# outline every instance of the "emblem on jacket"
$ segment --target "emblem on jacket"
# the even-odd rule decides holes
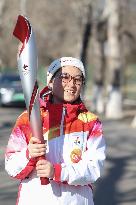
[[[80,140],[80,139],[81,138],[77,137],[74,142],[74,146],[73,149],[70,154],[70,158],[73,163],[78,163],[81,159],[82,155],[82,151],[81,147],[82,147]]]

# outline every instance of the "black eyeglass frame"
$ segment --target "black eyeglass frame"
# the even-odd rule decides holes
[[[83,75],[72,76],[68,73],[61,73],[56,77],[59,77],[63,82],[67,84],[68,83],[69,83],[72,79],[75,85],[80,85],[85,84],[85,80]],[[78,77],[80,78],[77,78]]]

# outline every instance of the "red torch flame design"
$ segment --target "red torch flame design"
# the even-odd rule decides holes
[[[20,40],[23,44],[21,49],[20,50],[19,56],[20,56],[22,52],[25,47],[25,45],[28,41],[31,34],[31,27],[29,21],[25,18],[23,16],[19,15],[18,18],[15,29],[14,30],[13,35]]]

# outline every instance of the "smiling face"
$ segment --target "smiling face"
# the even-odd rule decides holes
[[[61,103],[65,102],[72,103],[77,100],[81,92],[82,87],[83,85],[83,81],[82,72],[76,67],[70,66],[67,66],[60,68],[58,72],[55,75],[49,84],[49,85],[52,89],[53,93],[53,103]]]

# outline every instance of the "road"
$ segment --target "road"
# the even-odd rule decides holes
[[[94,190],[94,197],[95,205],[135,205],[136,203],[136,142],[136,129],[132,129],[130,125],[132,118],[125,118],[122,120],[115,121],[111,120],[103,120],[104,133],[107,145],[107,159],[105,163],[105,168],[103,174],[103,176],[99,179],[95,185]],[[5,148],[7,144],[10,133],[13,126],[18,115],[22,112],[22,107],[21,109],[17,108],[0,108],[0,177],[0,205],[15,205],[16,197],[17,197],[18,181],[14,180],[15,179],[10,178],[4,170],[4,156]]]
[[[95,201],[95,205],[135,205],[136,203],[136,129],[132,129],[130,125],[131,125],[132,118],[127,119],[115,121],[104,121],[104,130],[107,146],[107,159],[105,164],[105,168],[103,177],[96,183]]]
[[[10,133],[17,117],[22,111],[22,109],[16,108],[0,108],[0,177],[0,205],[15,205],[16,197],[17,197],[17,193],[18,181],[15,180],[9,177],[7,173],[5,172],[4,167],[4,155],[6,147]]]

